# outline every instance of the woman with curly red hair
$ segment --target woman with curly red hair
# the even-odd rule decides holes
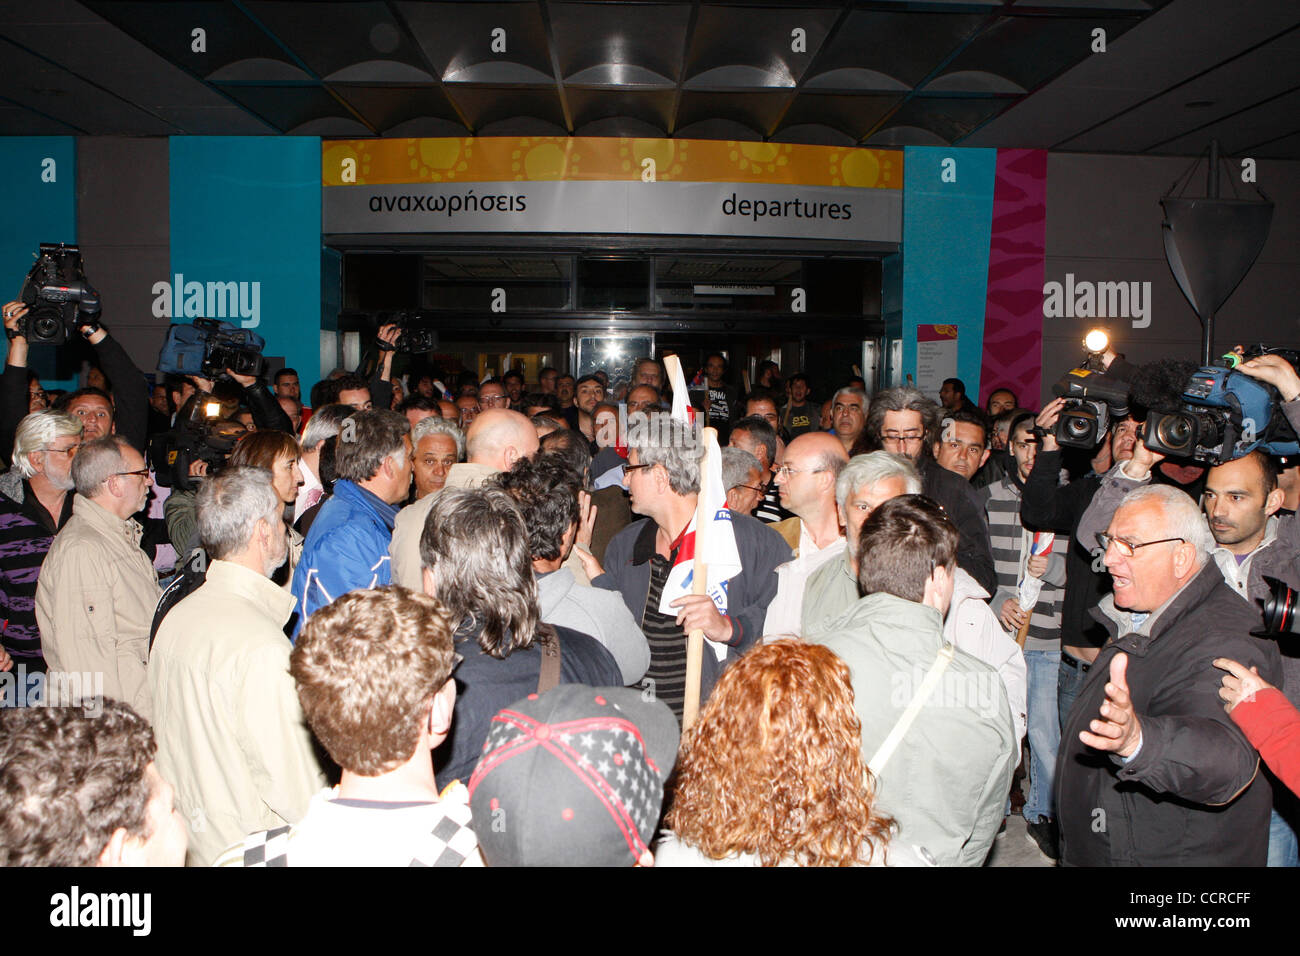
[[[861,755],[861,731],[847,665],[826,647],[781,639],[751,651],[726,669],[697,721],[683,739],[674,799],[666,821],[670,830],[656,848],[656,866],[729,865],[798,866],[933,865],[925,851],[890,843],[893,821],[873,811],[870,779]]]

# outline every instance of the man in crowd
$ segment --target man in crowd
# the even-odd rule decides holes
[[[939,466],[927,452],[940,437],[940,407],[913,388],[900,387],[882,390],[873,397],[865,429],[870,444],[890,452],[903,454],[911,459],[921,476],[923,484],[922,493],[939,504],[950,517],[959,531],[958,563],[989,594],[996,593],[996,579],[989,542],[987,525],[981,502],[969,482]]]
[[[497,473],[509,470],[518,460],[535,454],[539,446],[536,430],[530,421],[518,412],[502,409],[490,409],[480,416],[466,432],[466,461],[451,466],[444,484],[444,488],[476,488]],[[389,551],[391,555],[393,582],[414,590],[421,589],[419,547],[420,537],[437,495],[429,494],[403,509],[396,517]]]
[[[938,506],[923,497],[910,495],[882,502],[863,523],[859,532],[858,583],[863,596],[828,634],[815,638],[839,655],[851,668],[856,709],[862,724],[862,753],[876,778],[876,808],[897,820],[902,838],[927,848],[941,865],[981,866],[1000,826],[1018,750],[1011,712],[1000,681],[991,666],[944,642],[943,621],[952,599],[958,541],[957,529]],[[892,751],[881,749],[913,702],[921,706]],[[942,678],[931,693],[922,677],[941,667]]]
[[[775,431],[765,419],[755,416],[741,419],[733,426],[729,440],[729,445],[749,452],[759,460],[762,472],[763,495],[756,508],[749,513],[761,521],[772,523],[787,519],[792,515],[781,503],[780,489],[777,485],[775,459],[777,451],[777,436]]]
[[[289,667],[305,719],[343,775],[338,786],[315,794],[300,822],[250,834],[217,858],[217,866],[482,866],[464,786],[439,790],[431,754],[449,734],[457,692],[451,674],[458,661],[451,642],[455,625],[445,607],[423,594],[391,586],[352,592],[311,617],[291,655]]]
[[[74,499],[71,471],[72,461],[81,443],[83,427],[79,419],[62,412],[39,411],[22,418],[14,440],[13,467],[0,477],[0,615],[6,623],[0,636],[0,648],[29,674],[46,670],[34,605],[39,572],[54,538],[72,516]]]
[[[973,404],[966,395],[966,389],[964,383],[959,378],[949,378],[944,380],[940,390],[940,402],[944,409],[946,414],[962,410],[979,411],[978,407]]]
[[[300,383],[298,374],[294,368],[285,367],[276,372],[273,378],[273,391],[277,399],[289,399],[298,404],[300,416],[310,417],[312,410],[302,404]]]
[[[479,386],[478,401],[481,409],[504,409],[513,407],[512,400],[501,380],[490,379]]]
[[[1293,587],[1300,586],[1300,524],[1294,516],[1276,517],[1283,500],[1275,461],[1259,450],[1211,468],[1206,475],[1203,511],[1215,544],[1210,553],[1227,584],[1258,616],[1258,603],[1270,592],[1264,575],[1282,579]],[[1080,534],[1089,542],[1114,511],[1118,499],[1136,487],[1145,486],[1163,457],[1138,441],[1129,462],[1117,465],[1102,479],[1101,486],[1080,522]],[[1282,792],[1272,817],[1269,853],[1269,866],[1300,866],[1296,834],[1300,816],[1300,805]],[[1294,426],[1300,419],[1300,375],[1285,361],[1274,355],[1244,363],[1239,370],[1275,385],[1284,403],[1282,409]],[[1285,677],[1284,692],[1293,703],[1300,699],[1300,658],[1288,650],[1280,657]]]
[[[579,430],[581,415],[593,416],[597,405],[605,400],[605,387],[599,377],[593,373],[579,377],[575,385],[574,403],[567,408],[560,406],[571,429]]]
[[[751,514],[761,501],[765,488],[762,466],[757,458],[749,452],[732,445],[721,449],[721,465],[723,485],[727,495],[727,505],[730,510],[745,514]]]
[[[643,357],[636,360],[631,380],[631,386],[646,385],[655,388],[658,392],[662,393],[664,386],[664,378],[660,363],[651,358]]]
[[[451,468],[465,458],[465,436],[456,425],[440,417],[435,416],[422,419],[412,427],[412,440],[414,448],[414,493],[417,500],[443,488]]]
[[[322,450],[327,440],[337,438],[343,423],[354,411],[349,405],[333,404],[318,408],[304,428],[300,442],[300,456],[299,463],[305,483],[299,486],[295,503],[293,520],[296,524],[303,513],[318,503],[324,495],[320,461]]]
[[[618,595],[602,589],[578,585],[571,570],[562,566],[574,546],[579,529],[582,475],[573,471],[560,457],[551,454],[517,460],[511,470],[497,475],[492,481],[514,500],[524,520],[534,575],[537,580],[541,620],[591,636],[609,651],[620,667],[623,685],[633,685],[643,677],[651,659],[647,639]]]
[[[781,430],[781,421],[775,396],[769,391],[761,388],[750,392],[745,399],[744,417],[759,417],[768,423],[779,438]]]
[[[357,412],[342,423],[335,454],[336,479],[332,496],[324,503],[308,534],[293,577],[292,593],[298,600],[298,616],[294,631],[295,637],[310,614],[351,590],[387,585],[390,581],[389,547],[398,505],[408,498],[414,462],[409,425],[402,416],[386,409]]]
[[[540,391],[544,394],[555,395],[557,390],[558,370],[548,365],[539,372],[539,383]]]
[[[701,629],[706,639],[701,684],[701,701],[707,697],[726,659],[742,654],[761,639],[763,620],[777,587],[775,567],[790,558],[790,549],[778,534],[747,515],[731,515],[742,571],[728,581],[726,614],[722,613],[708,595],[688,595],[671,600],[668,614],[660,610],[665,585],[695,512],[700,488],[700,459],[703,449],[691,427],[660,412],[649,416],[648,426],[629,435],[631,444],[625,478],[634,512],[646,516],[616,535],[605,552],[604,571],[592,560],[588,568],[594,586],[619,591],[634,619],[640,621],[652,653],[645,684],[681,718],[685,688],[686,638],[692,629]]]
[[[501,380],[505,388],[510,401],[510,408],[520,408],[524,392],[524,375],[516,369],[511,369],[504,373]]]
[[[1267,860],[1272,793],[1268,781],[1258,773],[1259,756],[1225,712],[1218,695],[1221,674],[1209,663],[1219,657],[1235,659],[1276,685],[1282,675],[1276,644],[1248,636],[1259,623],[1258,612],[1234,593],[1208,555],[1215,542],[1194,501],[1180,490],[1159,484],[1130,491],[1112,517],[1101,541],[1115,590],[1100,605],[1109,637],[1063,727],[1056,779],[1063,861],[1067,865],[1172,866],[1260,866]]]
[[[481,412],[480,404],[476,395],[462,395],[455,400],[454,404],[457,410],[457,420],[460,428],[466,432]]]
[[[556,383],[556,394],[560,409],[564,411],[573,406],[575,395],[576,382],[573,376],[568,374],[557,376]]]
[[[102,710],[90,713],[79,707],[44,707],[0,709],[0,867],[183,866],[187,840],[186,824],[173,805],[173,790],[154,764],[156,745],[149,722],[125,704],[112,699],[101,701]]]
[[[444,781],[468,779],[483,750],[491,717],[501,708],[526,695],[542,690],[543,656],[559,655],[557,682],[616,687],[621,679],[618,663],[593,637],[541,621],[528,544],[528,534],[515,502],[498,488],[450,488],[435,496],[420,538],[421,578],[424,592],[445,604],[456,627],[456,648],[462,659],[456,673],[457,691],[454,721],[446,744],[435,754],[435,769]]]
[[[836,499],[836,481],[848,457],[836,437],[823,433],[810,433],[793,440],[787,449],[785,461],[776,474],[783,506],[795,516],[772,526],[793,550],[794,558],[776,568],[779,582],[776,596],[769,606],[764,625],[764,635],[799,634],[805,588],[810,576],[830,560],[843,554],[845,539],[841,531]]]
[[[626,398],[627,414],[646,413],[662,409],[662,399],[659,389],[654,386],[646,384],[634,384],[629,390]]]
[[[720,445],[727,441],[731,424],[738,416],[738,396],[735,386],[724,380],[728,369],[727,359],[720,353],[714,352],[706,356],[703,370],[706,379],[705,386],[707,394],[707,424],[718,430],[718,438]]]
[[[1018,634],[1029,619],[1023,646],[1028,678],[1028,729],[1030,752],[1029,775],[1030,787],[1022,812],[1031,838],[1046,857],[1055,860],[1059,855],[1052,786],[1060,734],[1060,725],[1056,695],[1060,666],[1062,609],[1066,576],[1065,557],[1072,545],[1067,534],[1056,535],[1050,555],[1035,552],[1035,534],[1023,523],[1021,509],[1023,489],[1031,473],[1038,448],[1032,412],[1023,414],[1011,431],[1014,471],[982,490],[989,524],[991,544],[999,588],[991,606],[1009,633]],[[1037,600],[1027,612],[1021,607],[1022,584],[1029,575],[1042,582]]]
[[[851,455],[865,425],[867,410],[867,394],[861,389],[846,386],[838,390],[832,398],[831,407],[831,418],[835,436],[839,439],[846,453]]]
[[[82,444],[73,460],[71,475],[76,491],[72,516],[57,534],[41,569],[34,599],[43,655],[50,671],[104,673],[104,694],[129,703],[142,717],[151,718],[152,711],[146,673],[150,627],[161,592],[151,561],[138,546],[143,529],[130,517],[143,509],[151,483],[143,457],[123,436],[112,435]]]
[[[626,492],[621,483],[580,494],[581,528],[578,542],[564,566],[573,572],[579,584],[590,583],[578,552],[586,550],[599,561],[603,561],[605,550],[610,540],[631,522],[632,516]],[[589,484],[592,459],[589,444],[580,433],[561,427],[541,438],[540,448],[543,453],[560,457],[574,474],[585,476],[583,484]],[[590,540],[586,541],[585,529],[590,525]],[[581,505],[582,500],[588,500],[586,507]],[[590,517],[594,510],[594,522]]]
[[[416,393],[403,400],[399,405],[396,410],[407,418],[409,424],[414,428],[418,422],[431,417],[443,417],[440,403],[435,399]]]
[[[932,447],[934,458],[940,466],[970,481],[989,459],[990,454],[987,419],[977,410],[960,409],[953,412],[945,412],[941,425],[939,438]]]
[[[288,558],[288,540],[282,517],[283,505],[265,469],[233,466],[202,482],[197,499],[199,535],[210,561],[203,584],[169,610],[158,631],[148,664],[161,771],[175,784],[180,810],[195,823],[189,858],[196,865],[209,865],[223,849],[252,830],[297,822],[324,781],[288,670],[290,645],[283,632],[296,600],[269,578]]]
[[[999,415],[1012,410],[1018,406],[1018,401],[1014,392],[1007,388],[998,388],[989,394],[985,410],[990,419],[996,419]]]
[[[810,388],[807,376],[802,373],[797,373],[786,380],[789,387],[790,398],[781,420],[784,432],[792,438],[817,429],[818,408],[816,403],[810,399]]]

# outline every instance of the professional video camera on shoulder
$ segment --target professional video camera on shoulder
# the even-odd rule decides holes
[[[239,375],[260,376],[266,367],[262,352],[265,345],[264,338],[250,331],[238,328],[228,321],[197,318],[190,325],[171,325],[159,358],[158,367],[163,373],[196,376],[215,380],[224,375],[227,369]]]
[[[25,278],[19,298],[28,308],[22,332],[8,332],[10,339],[21,333],[30,344],[63,345],[76,330],[88,327],[91,331],[98,330],[101,307],[99,295],[86,278],[79,246],[59,243],[40,243],[36,261]]]
[[[247,432],[242,424],[227,419],[228,407],[214,395],[199,393],[190,398],[182,408],[172,429],[157,436],[152,443],[150,454],[158,484],[181,491],[197,490],[199,480],[190,475],[191,466],[198,461],[207,462],[207,473],[212,476],[223,467],[238,441]]]
[[[417,312],[397,312],[393,313],[379,313],[378,324],[380,328],[388,324],[396,325],[400,331],[396,343],[391,345],[380,338],[377,343],[381,351],[394,350],[401,354],[421,354],[437,349],[439,341],[438,332],[430,326],[430,321]]]
[[[1062,446],[1092,449],[1103,440],[1112,419],[1117,420],[1129,414],[1128,399],[1129,383],[1106,373],[1105,356],[1109,349],[1109,338],[1103,330],[1094,329],[1084,339],[1088,355],[1084,365],[1067,372],[1059,382],[1052,386],[1053,394],[1066,400],[1054,430],[1055,439]]]
[[[1240,355],[1232,353],[1224,356],[1220,364],[1198,368],[1183,388],[1181,408],[1152,411],[1147,420],[1144,442],[1148,448],[1170,457],[1186,458],[1211,465],[1216,465],[1239,458],[1257,449],[1271,455],[1284,456],[1300,454],[1296,433],[1281,410],[1282,400],[1273,385],[1235,370],[1239,362],[1267,354],[1278,355],[1300,371],[1300,352],[1258,345]]]

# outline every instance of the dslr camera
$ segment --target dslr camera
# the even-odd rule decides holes
[[[209,475],[214,474],[222,468],[245,430],[241,424],[223,419],[221,403],[211,395],[202,394],[196,397],[191,415],[187,420],[179,421],[172,430],[158,435],[154,440],[150,449],[150,458],[154,467],[157,484],[181,491],[195,491],[200,480],[189,476],[190,465],[197,460],[207,462]]]
[[[89,326],[98,330],[101,307],[99,295],[86,279],[79,247],[60,243],[41,243],[36,261],[26,277],[20,293],[20,300],[28,307],[23,334],[31,344],[63,345],[78,328]]]
[[[226,321],[198,318],[188,325],[171,325],[160,355],[158,366],[163,373],[196,376],[215,380],[228,369],[240,375],[260,376],[265,368],[265,361],[262,355],[265,342],[262,337],[248,330],[241,329]]]
[[[1147,420],[1144,440],[1147,447],[1171,457],[1187,458],[1213,466],[1239,458],[1257,449],[1274,456],[1300,455],[1300,443],[1282,411],[1280,397],[1272,385],[1235,370],[1236,356],[1229,356],[1223,364],[1198,368],[1184,387],[1181,406],[1174,411],[1151,412]],[[1300,353],[1289,350],[1256,346],[1245,354],[1247,359],[1266,354],[1279,355],[1300,371]]]

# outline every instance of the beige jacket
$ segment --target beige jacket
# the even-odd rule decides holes
[[[288,669],[291,645],[282,631],[296,600],[261,574],[229,561],[213,560],[203,585],[173,608],[159,628],[147,671],[155,705],[154,727],[158,742],[158,770],[176,789],[176,804],[190,826],[189,864],[209,865],[223,849],[255,831],[298,822],[313,796],[325,783]]]
[[[119,518],[79,493],[74,500],[73,515],[55,538],[39,574],[35,603],[43,654],[50,671],[102,673],[104,695],[128,703],[145,718],[153,717],[146,672],[150,629],[161,591],[154,568],[139,546],[143,528],[133,520]]]

